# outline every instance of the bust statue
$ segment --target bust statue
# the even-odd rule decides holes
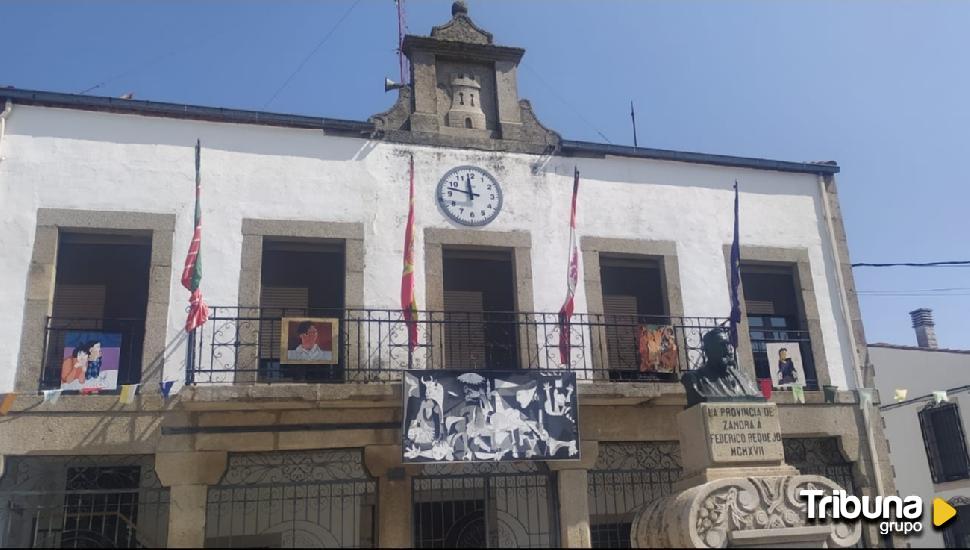
[[[702,341],[706,362],[701,368],[684,372],[681,379],[687,394],[688,407],[706,401],[764,401],[763,396],[739,369],[727,339],[726,329],[718,327],[703,334]]]

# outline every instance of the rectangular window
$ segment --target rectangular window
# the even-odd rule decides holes
[[[41,384],[42,389],[62,389],[66,391],[103,392],[117,391],[121,385],[138,383],[141,379],[142,356],[148,295],[152,237],[148,234],[116,234],[60,232],[51,315],[48,320],[44,366]]]
[[[818,383],[811,350],[811,341],[803,321],[804,317],[797,295],[797,286],[792,266],[775,266],[742,264],[741,269],[742,284],[756,374],[758,378],[775,380],[776,386],[793,379],[808,388],[818,388]],[[797,351],[801,358],[804,380],[797,380],[797,376],[783,381],[779,377],[779,353],[782,348],[789,358]],[[769,357],[769,346],[774,356]],[[787,345],[778,345],[783,341]]]
[[[517,337],[518,319],[515,309],[515,277],[511,251],[505,250],[476,250],[444,249],[443,256],[444,350],[447,368],[480,369],[518,369]]]
[[[282,317],[311,318],[344,318],[345,254],[343,243],[338,241],[268,239],[264,241],[262,258],[259,327],[259,380],[264,381],[319,382],[343,381],[344,353],[337,353],[339,365],[289,364],[280,361],[281,347]],[[341,323],[339,337],[336,346],[343,341],[344,323]]]
[[[935,484],[939,483],[970,478],[970,457],[968,453],[965,435],[957,403],[942,403],[923,408],[919,413],[919,418],[932,477]]]
[[[603,323],[605,331],[607,354],[611,379],[634,379],[656,378],[658,374],[640,371],[639,335],[642,327],[668,324],[666,301],[664,297],[661,264],[656,260],[639,257],[600,255],[600,272],[603,301]]]

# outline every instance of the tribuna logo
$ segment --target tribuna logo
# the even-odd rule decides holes
[[[831,495],[826,495],[824,491],[816,489],[800,490],[800,495],[807,500],[807,511],[808,519],[815,520],[835,519],[856,520],[862,518],[872,521],[880,521],[879,528],[881,534],[896,532],[907,534],[911,532],[920,532],[922,528],[923,502],[919,496],[908,496],[904,498],[893,496],[858,497],[846,494],[844,490],[833,491]]]

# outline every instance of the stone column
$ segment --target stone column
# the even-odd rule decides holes
[[[581,461],[548,462],[549,469],[557,472],[558,486],[560,545],[565,548],[591,548],[591,542],[588,500],[588,470],[592,468],[598,458],[598,441],[582,441],[581,446]]]
[[[206,505],[208,486],[218,483],[226,469],[227,461],[227,453],[223,451],[209,452],[179,452],[157,453],[155,465],[156,472],[162,484],[170,488],[170,502],[167,546],[171,548],[199,548],[204,546],[205,536]]]
[[[365,466],[372,477],[378,478],[378,521],[377,546],[384,548],[408,548],[412,546],[412,526],[411,479],[418,467],[412,466],[405,467],[402,463],[402,448],[398,445],[371,445],[364,448],[364,458]]]

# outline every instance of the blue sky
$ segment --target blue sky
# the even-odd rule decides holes
[[[970,189],[966,159],[970,159],[970,32],[970,3],[953,1],[677,2],[469,0],[470,16],[501,43],[527,49],[519,75],[520,96],[530,99],[542,122],[571,139],[630,144],[629,100],[637,104],[639,142],[641,146],[801,161],[837,159],[843,170],[837,180],[854,262],[970,260]],[[55,2],[6,0],[0,7],[5,30],[0,35],[0,84],[35,89],[116,96],[133,91],[136,98],[364,120],[392,103],[381,87],[385,75],[397,79],[397,22],[393,0],[234,2]],[[893,291],[900,295],[861,295],[869,342],[915,343],[907,312],[917,307],[933,307],[941,346],[970,349],[970,331],[962,330],[970,315],[970,268],[855,269],[857,284],[861,291]],[[450,1],[408,0],[408,31],[423,35],[450,17]],[[285,87],[280,87],[326,35],[327,39]]]

